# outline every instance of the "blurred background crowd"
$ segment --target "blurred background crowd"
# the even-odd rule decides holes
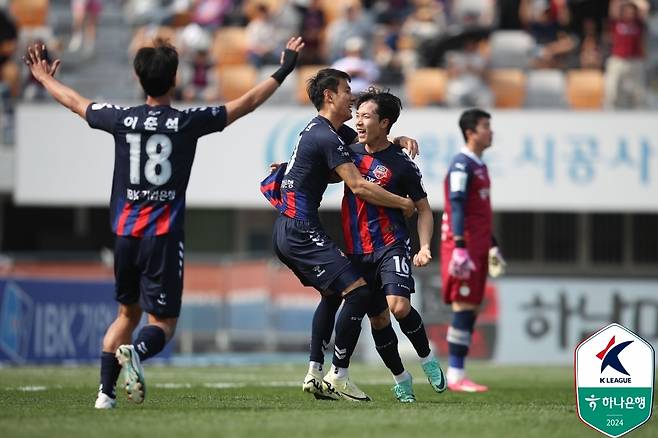
[[[295,83],[284,90],[279,102],[309,103],[303,89],[304,80],[322,66],[331,65],[351,73],[356,93],[374,83],[390,88],[403,96],[408,106],[440,105],[450,107],[478,106],[505,108],[658,108],[657,90],[658,52],[658,0],[645,0],[0,0],[0,91],[2,95],[4,143],[11,143],[11,106],[18,100],[42,100],[47,97],[19,61],[24,47],[30,42],[41,41],[48,46],[50,56],[64,59],[63,80],[91,98],[140,99],[129,64],[135,51],[158,37],[169,38],[180,50],[181,60],[176,99],[187,101],[218,101],[234,98],[271,72],[286,41],[291,35],[302,35],[306,43]]]

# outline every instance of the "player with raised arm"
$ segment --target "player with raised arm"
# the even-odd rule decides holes
[[[390,312],[394,315],[402,331],[410,340],[420,359],[423,370],[434,390],[440,393],[446,390],[446,380],[437,359],[432,353],[421,316],[411,305],[410,298],[415,289],[411,268],[412,261],[409,233],[405,219],[399,210],[377,206],[358,198],[347,185],[342,203],[342,223],[348,257],[361,272],[373,292],[373,302],[368,311],[372,333],[378,353],[394,376],[395,384],[393,391],[400,402],[415,402],[411,374],[404,368],[398,350],[398,339],[391,325]],[[350,147],[353,161],[364,178],[395,194],[412,199],[418,212],[418,233],[421,247],[413,259],[413,264],[418,267],[427,265],[431,259],[430,243],[434,225],[432,213],[422,181],[420,171],[410,158],[398,148],[392,146],[387,137],[393,124],[398,120],[402,106],[399,98],[390,93],[371,88],[357,98],[356,127],[359,142]]]
[[[116,407],[115,385],[123,366],[128,398],[137,403],[143,402],[146,390],[141,362],[159,353],[174,334],[181,307],[183,280],[184,239],[183,228],[186,192],[198,138],[219,131],[255,109],[270,97],[296,65],[297,56],[304,44],[300,37],[289,39],[281,58],[281,66],[276,72],[238,98],[220,106],[193,108],[180,111],[170,106],[178,64],[178,55],[175,48],[163,41],[156,41],[155,47],[142,47],[133,59],[134,70],[146,95],[146,104],[127,108],[93,102],[55,79],[54,75],[60,64],[59,60],[47,63],[43,46],[30,46],[24,60],[34,76],[57,101],[87,121],[90,127],[103,130],[113,135],[115,143],[114,175],[110,206],[111,227],[116,236],[114,256],[115,297],[119,304],[118,315],[105,334],[102,345],[100,387],[95,406],[98,410]],[[142,316],[142,312],[148,313],[148,324],[141,329],[133,343],[132,335]]]
[[[281,212],[274,226],[273,241],[276,254],[298,277],[304,285],[314,287],[323,295],[314,315],[309,371],[303,382],[303,390],[312,393],[319,398],[341,398],[357,401],[367,401],[371,399],[351,381],[348,375],[349,360],[358,340],[362,320],[370,304],[370,291],[364,280],[345,255],[324,231],[319,219],[318,207],[334,171],[356,195],[373,204],[401,210],[409,217],[416,208],[412,200],[389,192],[363,178],[351,159],[348,147],[357,137],[356,132],[343,123],[352,118],[353,97],[349,85],[349,74],[333,69],[321,69],[308,83],[307,92],[318,112],[301,133],[287,165],[282,165],[263,181],[261,190]],[[332,369],[322,377],[325,348],[330,339],[319,336],[326,333],[329,324],[329,338],[334,325],[333,316],[343,300],[343,307],[336,321],[336,335]]]
[[[451,305],[453,313],[452,323],[447,332],[449,349],[448,388],[453,391],[476,392],[488,391],[488,387],[476,383],[467,378],[464,369],[465,358],[468,352],[478,310],[483,299],[488,271],[493,276],[503,274],[505,263],[492,235],[492,210],[490,200],[490,181],[486,164],[482,160],[483,152],[491,146],[493,134],[490,123],[491,115],[479,109],[470,109],[461,114],[459,125],[466,144],[452,160],[444,182],[445,209],[442,220],[441,256],[442,293],[444,302]]]

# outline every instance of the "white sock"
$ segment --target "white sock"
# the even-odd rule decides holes
[[[447,379],[449,383],[455,383],[464,378],[465,373],[464,369],[449,367],[447,371]]]
[[[430,350],[430,353],[425,357],[421,357],[420,360],[421,364],[424,365],[428,363],[434,359],[434,356],[432,352]]]
[[[321,372],[323,368],[323,364],[318,362],[310,361],[309,364],[309,373],[314,372],[312,371]]]
[[[411,376],[409,372],[405,370],[401,373],[401,374],[392,376],[394,377],[394,380],[397,385],[398,384],[411,378]]]
[[[348,376],[348,368],[341,368],[337,367],[334,365],[332,365],[331,370],[332,373],[336,374],[338,378],[344,378]]]

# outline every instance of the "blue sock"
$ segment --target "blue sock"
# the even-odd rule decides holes
[[[404,367],[401,360],[398,349],[398,339],[390,323],[387,326],[379,330],[372,328],[371,330],[377,351],[382,359],[387,368],[391,371],[394,376],[402,374],[404,371]]]
[[[455,368],[463,369],[465,360],[468,353],[471,340],[471,335],[474,325],[476,316],[474,311],[470,310],[453,312],[453,321],[447,332],[447,337],[449,348],[449,366]]]
[[[334,294],[327,296],[323,296],[317,307],[313,317],[310,350],[310,362],[324,363],[324,353],[330,341],[334,327],[336,314],[342,301],[340,294]]]
[[[400,328],[410,341],[411,342],[419,357],[424,358],[428,356],[431,352],[428,339],[421,316],[416,310],[416,309],[412,307],[408,315],[398,321]]]
[[[138,354],[141,362],[158,354],[164,347],[166,343],[166,337],[164,332],[160,327],[153,325],[147,325],[140,330],[133,344],[134,347]]]
[[[101,386],[100,391],[112,398],[116,398],[115,389],[117,380],[121,370],[121,366],[117,360],[114,353],[108,352],[102,352],[101,356],[100,379]]]
[[[366,284],[349,292],[344,299],[343,306],[337,318],[335,330],[335,344],[334,353],[332,361],[333,365],[338,368],[348,368],[351,356],[357,343],[361,328],[361,322],[367,311],[370,301],[371,292]]]

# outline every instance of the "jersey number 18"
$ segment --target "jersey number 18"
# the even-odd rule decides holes
[[[144,166],[144,176],[149,183],[158,186],[165,184],[170,178],[172,173],[172,168],[171,163],[168,159],[172,152],[172,143],[168,136],[161,134],[154,134],[146,140],[145,149],[148,159]],[[141,146],[141,133],[127,133],[126,140],[130,146],[130,183],[135,185],[140,184],[141,180],[140,164]]]

